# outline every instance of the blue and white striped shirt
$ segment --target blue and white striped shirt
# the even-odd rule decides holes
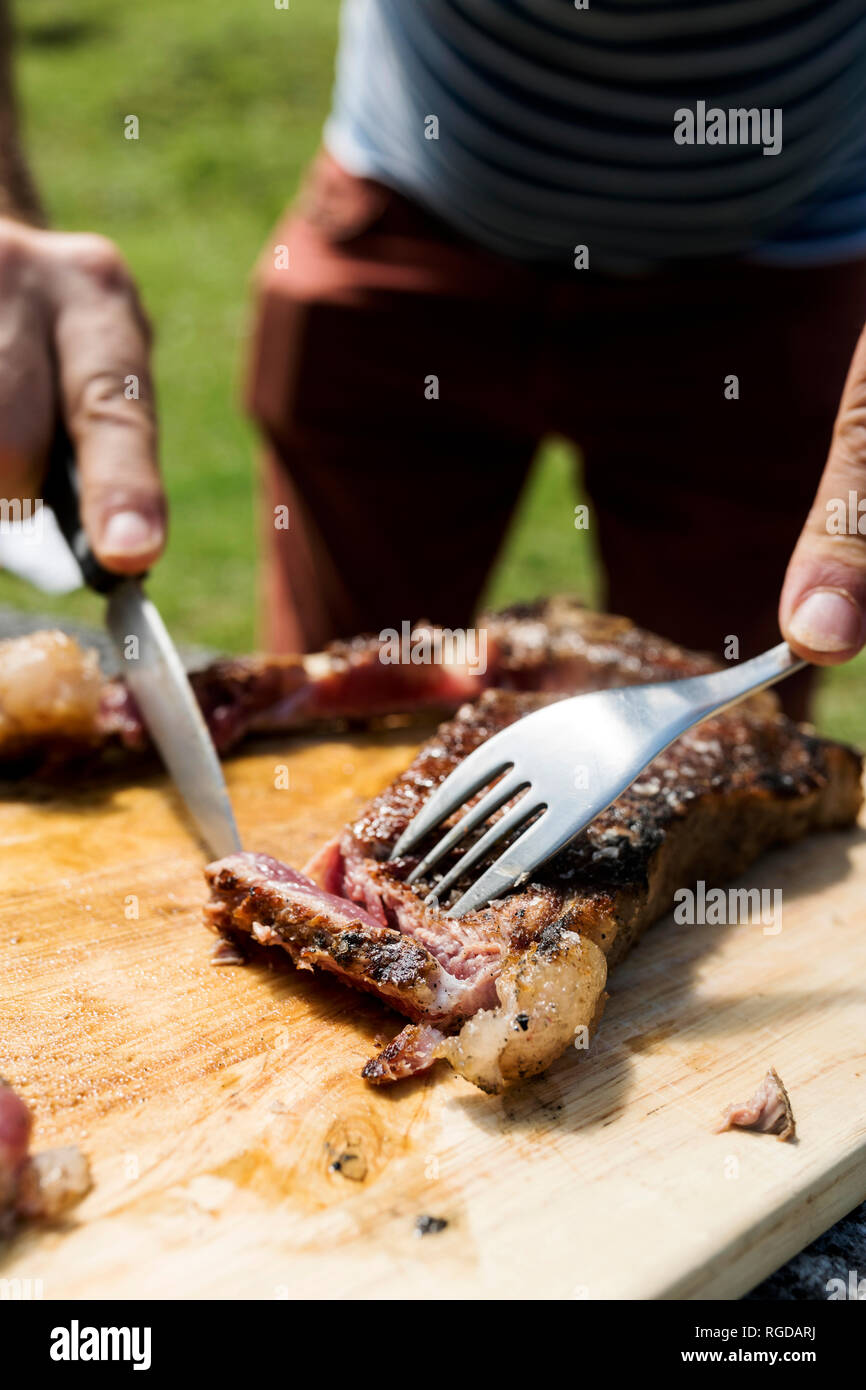
[[[384,182],[408,195],[480,244],[513,257],[571,265],[575,245],[587,244],[592,270],[636,271],[696,257],[740,255],[787,264],[830,263],[866,254],[866,0],[592,0],[581,10],[569,0],[345,0],[334,103],[325,133],[326,146],[350,172]],[[679,143],[673,138],[678,110],[706,108],[782,110],[782,148],[770,158],[755,144]]]

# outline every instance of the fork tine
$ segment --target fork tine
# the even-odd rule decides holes
[[[396,859],[410,853],[423,838],[449,817],[486,785],[514,766],[514,758],[502,756],[497,760],[489,757],[489,745],[482,745],[460,763],[428,798],[395,845],[391,856]]]
[[[435,901],[451,887],[451,885],[483,858],[493,847],[499,843],[539,808],[539,801],[532,795],[531,787],[512,809],[490,827],[477,843],[472,846],[440,881],[428,897],[427,902]]]
[[[418,880],[475,827],[482,822],[520,790],[527,783],[513,770],[492,787],[475,806],[468,810],[424,858],[406,880],[410,885]]]
[[[529,872],[549,856],[548,846],[550,842],[547,811],[511,845],[504,852],[458,900],[446,915],[451,918],[458,918],[483,906],[490,901],[508,892]]]

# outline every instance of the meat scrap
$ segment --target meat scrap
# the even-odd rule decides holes
[[[677,889],[700,878],[717,882],[740,873],[765,849],[815,830],[853,822],[861,802],[861,760],[852,750],[809,734],[782,716],[771,696],[738,705],[682,736],[608,809],[525,885],[459,921],[446,916],[451,900],[424,902],[454,860],[447,858],[427,880],[411,886],[405,881],[421,856],[394,861],[392,848],[429,793],[478,745],[517,718],[558,696],[492,690],[444,724],[401,776],[299,873],[263,856],[237,853],[208,867],[208,924],[222,934],[240,931],[284,950],[302,967],[326,969],[356,987],[378,994],[410,1022],[363,1071],[367,1080],[381,1085],[425,1070],[441,1058],[485,1091],[495,1091],[543,1070],[575,1040],[585,1041],[597,1025],[604,1005],[607,974],[650,924],[670,910]],[[622,620],[610,619],[603,664],[573,668],[575,688],[648,679],[642,651],[664,651],[656,676],[690,673],[704,661],[640,632]]]
[[[25,1103],[4,1080],[0,1077],[0,1234],[8,1233],[17,1218],[55,1220],[90,1191],[91,1179],[87,1160],[76,1147],[64,1147],[29,1155],[32,1115]]]
[[[210,965],[218,967],[240,965],[246,964],[246,955],[239,940],[235,936],[226,934],[226,936],[221,936],[215,944],[210,957]]]
[[[795,1138],[796,1125],[789,1097],[783,1083],[775,1070],[770,1068],[756,1092],[748,1102],[730,1105],[726,1110],[716,1132],[721,1133],[734,1128],[746,1129],[774,1135],[782,1142]]]

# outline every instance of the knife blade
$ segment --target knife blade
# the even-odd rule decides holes
[[[218,755],[176,648],[154,604],[145,595],[140,583],[143,576],[131,578],[105,570],[94,557],[81,524],[73,446],[62,423],[57,424],[42,500],[53,509],[61,531],[81,569],[85,584],[107,597],[106,624],[121,660],[121,669],[153,741],[186,806],[204,844],[213,857],[220,858],[242,847]]]
[[[108,596],[106,623],[121,659],[123,676],[134,697],[149,732],[203,840],[214,858],[221,858],[242,848],[220,762],[208,729],[176,649],[154,604],[146,597],[139,582],[133,579],[119,584]]]

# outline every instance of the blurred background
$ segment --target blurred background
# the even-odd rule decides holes
[[[256,645],[255,438],[240,409],[240,381],[248,324],[250,271],[273,223],[295,192],[303,168],[315,151],[328,107],[340,0],[290,0],[290,10],[276,10],[271,0],[216,0],[182,5],[170,0],[128,6],[102,0],[27,0],[16,8],[19,43],[17,71],[27,150],[53,225],[66,229],[99,231],[117,241],[134,271],[156,331],[156,370],[162,431],[162,460],[172,509],[169,547],[149,586],[176,638],[188,645],[228,651],[252,650]],[[569,443],[551,438],[540,452],[510,535],[490,584],[487,601],[496,604],[560,590],[597,602],[600,588],[591,532],[574,529],[574,507],[580,500],[579,461]],[[817,709],[822,730],[866,745],[866,655],[826,676]],[[86,593],[51,599],[7,574],[0,574],[0,608],[101,622],[101,601]],[[140,139],[128,142],[122,134],[125,115],[139,117]]]

